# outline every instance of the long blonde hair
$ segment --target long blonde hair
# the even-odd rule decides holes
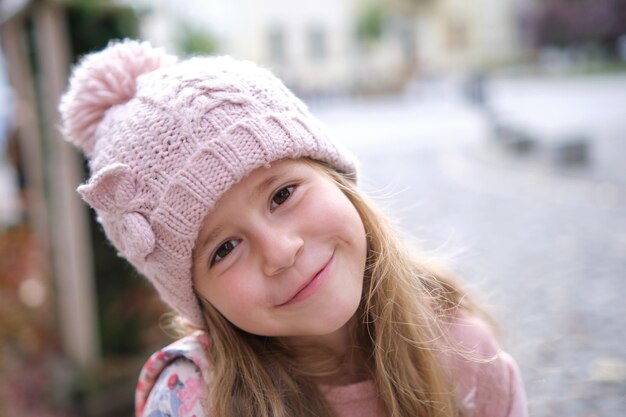
[[[452,386],[437,358],[437,352],[452,346],[445,333],[446,322],[460,309],[479,314],[483,312],[451,276],[415,258],[398,236],[389,221],[357,187],[353,182],[331,168],[319,162],[304,160],[326,173],[344,193],[358,211],[365,227],[368,249],[362,298],[357,312],[353,338],[360,350],[370,377],[375,383],[389,417],[450,417],[463,415]],[[208,403],[213,414],[220,417],[332,417],[334,413],[312,376],[325,366],[313,367],[302,364],[296,352],[288,348],[276,338],[253,335],[236,328],[199,295],[212,343],[208,355],[213,367]]]

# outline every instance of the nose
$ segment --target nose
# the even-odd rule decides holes
[[[259,246],[263,267],[263,271],[266,276],[274,276],[294,265],[304,246],[304,241],[300,235],[294,231],[283,228],[275,228],[268,228],[259,235]]]

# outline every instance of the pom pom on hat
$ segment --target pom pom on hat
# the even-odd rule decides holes
[[[108,110],[115,105],[123,103],[129,100],[135,95],[137,79],[140,75],[153,71],[159,68],[176,62],[176,57],[166,54],[163,50],[152,47],[149,43],[129,40],[125,40],[109,44],[107,48],[100,52],[88,55],[77,65],[71,77],[68,91],[64,96],[60,105],[60,110],[65,123],[65,133],[69,140],[82,149],[86,155],[90,155],[95,145],[95,135],[98,125]]]

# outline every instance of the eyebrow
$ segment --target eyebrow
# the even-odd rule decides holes
[[[278,180],[285,173],[282,171],[268,177],[258,184],[254,188],[251,194],[251,199],[256,199],[260,196]],[[206,245],[215,240],[217,236],[221,234],[223,228],[218,225],[214,228],[211,231],[205,238],[200,241],[199,250],[201,252],[205,251]]]
[[[282,173],[279,172],[279,173],[272,175],[264,180],[255,187],[252,193],[253,199],[258,197],[264,194],[265,191],[272,186],[274,182],[275,182],[280,178]]]
[[[222,233],[222,229],[220,226],[216,226],[205,238],[201,240],[198,250],[202,252],[206,251],[206,245],[216,239],[217,236]]]

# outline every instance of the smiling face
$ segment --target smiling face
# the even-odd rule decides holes
[[[326,173],[306,162],[293,160],[284,160],[254,171],[224,194],[204,222],[197,241],[194,254],[193,279],[196,291],[234,325],[250,333],[265,336],[317,336],[328,335],[343,328],[357,310],[361,297],[366,255],[366,238],[363,224],[354,206]]]

